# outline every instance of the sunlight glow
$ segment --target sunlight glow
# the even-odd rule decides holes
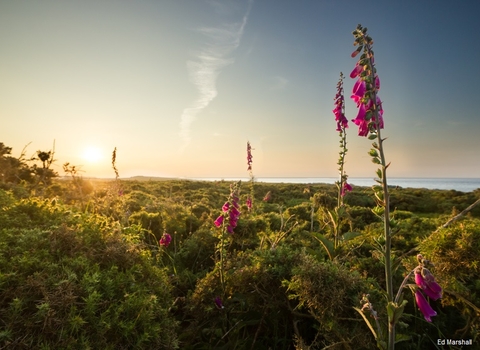
[[[83,151],[82,158],[90,163],[96,163],[103,159],[103,155],[101,150],[100,149],[96,147],[90,146]]]

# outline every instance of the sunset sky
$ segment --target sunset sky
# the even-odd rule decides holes
[[[357,61],[349,56],[354,49],[352,32],[358,23],[366,26],[373,39],[377,71],[382,84],[380,90],[384,111],[387,161],[391,161],[390,175],[396,177],[480,177],[480,100],[478,90],[480,78],[480,1],[474,0],[458,1],[345,1],[205,0],[97,1],[18,1],[0,1],[0,141],[13,149],[12,154],[17,157],[28,143],[26,154],[29,158],[38,150],[49,151],[55,142],[55,170],[63,175],[62,165],[66,162],[82,167],[84,177],[115,177],[110,161],[113,149],[117,147],[117,165],[121,178],[138,175],[178,177],[247,177],[246,142],[250,140],[253,150],[253,174],[258,177],[328,177],[337,175],[338,136],[332,111],[336,85],[341,71],[346,75],[345,88],[349,98],[354,81],[347,77]],[[357,135],[357,128],[351,123],[348,133],[347,173],[352,177],[374,177],[376,168],[367,154],[371,141]],[[348,99],[346,114],[350,120],[356,117],[355,105]]]

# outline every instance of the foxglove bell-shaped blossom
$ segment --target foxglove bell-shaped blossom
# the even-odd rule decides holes
[[[227,200],[227,203],[226,201],[222,207],[222,211],[224,212],[228,212],[229,206],[230,208],[230,204]]]
[[[220,227],[223,223],[224,218],[223,215],[220,215],[214,222],[214,223],[216,227]]]
[[[364,96],[366,91],[366,84],[363,80],[359,79],[355,82],[355,83],[352,90],[352,94],[351,97],[357,105],[358,108],[359,104],[360,106],[361,100]]]
[[[375,75],[375,86],[378,92],[380,89],[380,80],[378,76],[379,75]]]
[[[423,267],[417,267],[414,272],[415,272],[415,282],[417,286],[421,288],[426,295],[433,300],[441,299],[442,295],[442,289],[440,285],[436,282],[434,277],[429,270]]]
[[[420,311],[421,311],[424,316],[425,320],[429,322],[432,322],[431,317],[436,316],[437,314],[428,303],[423,294],[418,288],[415,292],[415,297],[417,305]]]
[[[363,70],[363,68],[360,64],[359,66],[359,62],[358,61],[356,65],[350,74],[350,76],[352,79],[355,78],[360,75],[360,74]]]
[[[168,247],[171,242],[172,238],[170,234],[166,233],[164,233],[159,241],[160,246]]]
[[[341,195],[342,197],[345,196],[346,192],[349,192],[353,190],[351,189],[353,189],[351,185],[346,182],[344,182],[344,183],[341,190]]]
[[[337,121],[337,131],[341,131],[343,127],[344,128],[348,128],[348,120],[344,114],[343,111],[343,96],[341,99],[337,100],[335,110],[334,108],[333,112],[335,116],[335,120]]]
[[[224,307],[223,303],[220,297],[216,297],[214,300],[215,306],[219,309],[223,309]]]

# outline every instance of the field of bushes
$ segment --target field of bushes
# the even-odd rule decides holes
[[[360,308],[362,296],[368,294],[380,322],[385,324],[384,269],[377,247],[382,235],[382,223],[372,210],[375,206],[371,189],[357,187],[345,196],[345,214],[339,228],[344,238],[332,254],[324,243],[331,237],[327,215],[338,204],[336,185],[307,184],[241,183],[238,198],[240,215],[233,234],[226,235],[214,224],[230,194],[230,181],[209,182],[178,180],[156,181],[88,180],[73,175],[70,179],[49,179],[45,181],[2,181],[0,185],[0,349],[371,349],[377,347],[371,331],[355,308]],[[404,297],[408,302],[397,331],[398,349],[436,349],[437,339],[471,339],[474,345],[479,335],[480,297],[480,206],[445,228],[441,226],[480,197],[480,189],[470,193],[436,190],[391,188],[391,206],[396,224],[393,240],[394,286],[398,288],[404,277],[416,265],[416,255],[420,253],[434,263],[432,271],[444,290],[442,299],[430,303],[438,313],[430,324],[417,309],[411,289],[404,288]],[[172,238],[170,244],[158,243],[166,233]],[[253,193],[253,202],[250,211],[245,202]],[[224,258],[219,268],[219,254]],[[219,240],[224,242],[220,253]]]

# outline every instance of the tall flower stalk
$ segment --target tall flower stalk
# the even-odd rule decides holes
[[[227,200],[222,207],[222,214],[220,214],[214,222],[216,227],[221,228],[219,238],[219,242],[217,246],[217,251],[219,258],[217,265],[219,269],[221,283],[223,295],[225,295],[225,269],[226,249],[227,241],[230,235],[234,234],[234,230],[236,227],[240,214],[238,200],[239,202],[239,197],[240,187],[241,181],[235,183],[230,186],[230,194]]]
[[[254,193],[254,179],[252,167],[253,159],[252,153],[252,149],[249,141],[247,141],[247,164],[248,166],[247,171],[249,172],[250,182],[250,194],[247,198],[246,204],[249,211],[251,211],[253,207]]]
[[[345,166],[347,150],[347,145],[346,130],[348,127],[348,120],[345,115],[345,103],[343,83],[344,77],[343,73],[340,73],[340,78],[337,84],[337,91],[334,100],[335,107],[332,111],[335,116],[336,126],[336,131],[339,132],[340,142],[340,149],[338,162],[339,180],[335,182],[338,190],[336,207],[332,210],[325,208],[323,209],[324,213],[323,220],[329,232],[333,237],[333,242],[324,235],[320,233],[313,232],[313,220],[311,226],[311,233],[315,239],[319,241],[327,253],[331,260],[335,259],[340,250],[340,243],[353,238],[359,235],[358,233],[348,232],[342,235],[341,229],[341,225],[347,215],[347,213],[344,203],[344,198],[347,192],[352,191],[352,186],[347,182],[348,176],[345,170]],[[312,206],[312,217],[315,203]]]
[[[382,251],[384,257],[388,316],[388,349],[393,350],[395,342],[395,327],[403,308],[394,302],[391,242],[392,237],[390,216],[389,193],[387,182],[387,169],[389,165],[386,161],[383,144],[385,140],[381,135],[381,130],[384,126],[382,103],[378,95],[380,87],[380,81],[376,72],[372,39],[367,33],[367,28],[364,28],[359,24],[354,32],[354,46],[358,46],[351,56],[355,57],[360,53],[360,57],[350,75],[351,78],[357,79],[354,85],[351,98],[356,102],[358,109],[357,117],[353,121],[359,128],[358,136],[366,136],[373,141],[372,148],[369,153],[374,163],[380,166],[376,173],[379,178],[375,180],[379,185],[373,186],[377,205],[374,212],[382,217],[384,226],[384,244]]]
[[[348,128],[348,120],[345,115],[345,106],[343,82],[344,78],[343,73],[340,73],[340,78],[337,84],[337,92],[334,99],[335,103],[335,107],[333,111],[337,125],[336,129],[339,133],[340,141],[340,146],[339,159],[337,163],[339,167],[339,181],[337,181],[338,194],[337,199],[336,216],[337,222],[333,222],[334,230],[334,249],[338,247],[340,235],[339,229],[341,217],[342,217],[344,203],[343,200],[346,192],[352,190],[352,186],[347,183],[348,176],[346,173],[344,168],[347,149],[346,128]]]

